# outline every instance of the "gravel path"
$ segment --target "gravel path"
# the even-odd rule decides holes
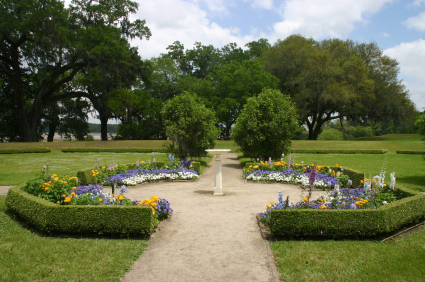
[[[175,213],[149,241],[150,245],[136,262],[122,280],[126,282],[143,281],[278,281],[273,259],[267,241],[262,239],[256,220],[256,215],[263,210],[266,204],[271,201],[277,201],[278,191],[282,191],[285,197],[289,194],[291,201],[297,201],[307,194],[299,186],[283,184],[269,184],[247,183],[242,179],[242,169],[235,153],[222,154],[222,172],[224,196],[213,196],[214,184],[214,160],[208,165],[198,182],[161,182],[129,187],[128,198],[141,200],[154,195],[168,200]]]

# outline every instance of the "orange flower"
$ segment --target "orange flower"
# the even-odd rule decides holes
[[[103,199],[101,198],[97,201],[102,202],[103,202]]]
[[[47,187],[45,187],[44,190],[47,191],[50,189]]]
[[[117,198],[121,201],[125,198],[123,197],[125,196],[121,195]]]
[[[71,197],[66,197],[64,201],[64,203],[68,203],[71,202]]]

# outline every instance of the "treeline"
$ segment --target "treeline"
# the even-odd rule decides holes
[[[91,133],[101,133],[101,124],[88,123],[89,129],[87,130]],[[116,133],[117,131],[118,124],[108,124],[107,127],[107,133]]]
[[[248,98],[255,97],[265,89],[278,90],[289,97],[297,108],[299,133],[296,138],[317,139],[324,129],[333,123],[348,124],[352,126],[392,127],[402,131],[412,126],[419,114],[399,78],[398,61],[385,55],[375,43],[359,43],[348,40],[330,39],[318,41],[295,34],[271,44],[265,39],[249,42],[242,49],[233,42],[219,48],[197,42],[189,49],[177,41],[168,46],[167,53],[143,61],[136,48],[130,47],[129,39],[137,37],[147,39],[152,35],[143,20],[128,21],[131,13],[136,13],[139,4],[125,0],[108,0],[102,1],[76,0],[66,9],[60,0],[41,1],[31,0],[20,3],[14,1],[0,0],[0,16],[4,21],[0,28],[0,101],[4,109],[0,113],[0,140],[19,141],[37,141],[43,128],[49,128],[49,141],[53,141],[53,133],[59,130],[82,141],[89,131],[88,116],[94,108],[100,121],[101,140],[107,140],[109,118],[122,122],[116,129],[117,139],[167,139],[163,118],[160,113],[169,99],[187,92],[194,94],[210,109],[214,111],[221,136],[228,137]]]

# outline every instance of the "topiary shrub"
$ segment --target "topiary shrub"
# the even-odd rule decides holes
[[[206,154],[205,149],[214,148],[218,136],[220,131],[215,125],[217,122],[214,111],[205,107],[195,94],[186,92],[168,101],[164,107],[162,113],[167,136],[177,143],[176,155],[183,159],[188,156],[195,157],[200,157]]]
[[[274,159],[280,158],[282,153],[286,153],[290,150],[292,134],[299,129],[296,111],[294,103],[290,101],[290,97],[283,95],[279,90],[265,89],[256,97],[249,98],[241,113],[238,118],[234,127],[232,136],[241,149],[245,157],[257,158],[258,157],[266,160],[270,157]]]
[[[6,199],[6,204],[9,209],[44,232],[63,234],[70,234],[93,235],[97,234],[118,235],[136,235],[149,236],[154,230],[154,223],[153,219],[152,208],[147,206],[101,206],[67,205],[59,205],[29,194],[24,191],[20,186],[9,189]]]

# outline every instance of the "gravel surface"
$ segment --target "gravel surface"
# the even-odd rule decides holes
[[[213,196],[214,186],[214,160],[208,165],[198,182],[160,182],[130,187],[127,195],[131,200],[148,198],[153,195],[167,199],[174,210],[174,214],[149,241],[150,245],[136,262],[122,280],[128,282],[137,281],[278,281],[273,258],[267,242],[262,237],[256,219],[256,215],[264,210],[266,204],[272,201],[277,201],[279,191],[283,192],[284,196],[289,195],[291,201],[298,201],[308,193],[298,186],[285,184],[274,184],[246,183],[242,178],[242,169],[235,153],[222,154],[223,196]]]

